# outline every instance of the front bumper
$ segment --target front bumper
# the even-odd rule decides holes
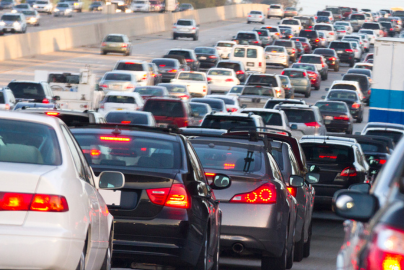
[[[126,46],[125,48],[119,47],[113,47],[105,46],[107,47],[102,47],[101,50],[105,52],[113,52],[122,53],[127,52],[128,48]]]

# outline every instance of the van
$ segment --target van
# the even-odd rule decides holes
[[[230,61],[238,61],[242,62],[248,71],[253,71],[263,73],[265,73],[266,69],[266,62],[264,50],[263,48],[258,46],[242,45],[237,45],[233,47],[233,48],[229,58]]]

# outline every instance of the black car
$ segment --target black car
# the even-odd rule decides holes
[[[200,65],[200,63],[195,53],[192,49],[171,49],[168,54],[169,55],[179,55],[184,57],[191,71],[199,71]]]
[[[162,129],[136,126],[97,125],[84,128],[76,128],[71,130],[97,177],[104,170],[121,171],[125,176],[126,182],[114,203],[107,202],[109,211],[114,217],[113,266],[128,267],[133,263],[148,263],[177,266],[195,270],[218,269],[220,229],[222,212],[212,189],[225,188],[231,185],[231,179],[225,174],[216,174],[211,184],[208,184],[203,167],[190,142],[182,135],[171,133],[169,129]]]
[[[47,82],[22,81],[16,81],[14,80],[9,83],[7,87],[10,88],[14,96],[18,102],[25,101],[23,102],[46,103],[56,103],[57,100],[61,100],[59,96],[54,96],[54,95]]]
[[[170,59],[175,59],[179,61],[180,65],[181,72],[182,71],[189,71],[191,70],[190,67],[189,67],[185,57],[182,55],[171,54],[169,55],[164,55],[163,58]]]
[[[344,132],[347,134],[352,134],[353,130],[353,124],[354,120],[350,113],[350,111],[346,103],[341,101],[319,101],[314,105],[319,108],[322,118],[323,116],[324,123],[328,132]]]
[[[245,68],[243,62],[239,61],[224,60],[220,60],[222,61],[219,61],[216,67],[217,68],[225,68],[232,69],[235,71],[236,75],[240,82],[245,82],[248,76],[247,76]]]
[[[396,35],[396,31],[395,31],[394,27],[391,22],[381,22],[383,21],[379,22],[382,26],[383,27],[387,30],[388,34],[388,36],[393,37]]]
[[[368,76],[367,76],[363,74],[348,73],[343,76],[342,80],[347,81],[356,81],[358,82],[362,93],[364,97],[363,102],[369,104],[370,97],[371,93],[371,84],[370,84]],[[362,70],[369,71],[364,69],[359,69],[360,70]]]
[[[327,136],[303,136],[300,143],[306,157],[308,169],[312,172],[317,172],[321,175],[318,184],[313,184],[316,191],[315,204],[315,208],[330,209],[334,193],[342,189],[346,189],[351,185],[357,183],[364,183],[368,178],[369,166],[365,160],[365,157],[359,144],[355,139]]]
[[[318,48],[313,51],[313,54],[323,55],[329,68],[330,69],[334,69],[335,72],[339,71],[340,65],[340,60],[336,51],[332,49],[322,48]]]
[[[217,51],[214,47],[196,47],[194,50],[197,57],[200,63],[200,68],[209,69],[215,67],[220,60],[220,56]]]
[[[353,67],[355,63],[355,56],[353,48],[350,42],[338,41],[334,41],[330,43],[329,48],[335,50],[339,58],[341,63],[348,63],[350,67]]]
[[[312,48],[316,48],[320,47],[320,37],[317,31],[316,30],[312,30],[304,29],[299,32],[299,37],[304,37],[308,39],[309,39],[310,44]]]
[[[156,85],[162,82],[162,74],[160,73],[158,68],[156,64],[152,62],[153,63],[148,63],[151,73],[154,79],[154,85]]]
[[[357,92],[355,91],[350,90],[346,90],[332,89],[328,94],[325,99],[327,101],[341,101],[345,102],[350,110],[350,112],[353,118],[360,124],[363,120],[363,113],[364,115],[365,106],[360,99]]]
[[[157,67],[159,73],[161,74],[162,78],[162,82],[169,82],[176,77],[176,76],[180,71],[184,71],[181,68],[180,63],[177,59],[159,58],[155,59],[154,58],[151,62],[155,64]]]
[[[237,33],[237,34],[233,39],[234,42],[235,40],[238,44],[249,45],[253,45],[262,46],[262,43],[257,32],[253,31],[241,31]]]

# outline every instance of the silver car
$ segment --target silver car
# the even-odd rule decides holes
[[[240,113],[247,113],[245,114],[252,113],[261,116],[266,127],[271,128],[279,129],[287,131],[291,131],[287,116],[286,115],[284,111],[280,110],[269,109],[261,108],[248,108],[240,111]]]
[[[27,29],[27,25],[25,15],[21,13],[6,13],[2,15],[0,22],[0,32],[14,32],[25,33]]]
[[[265,22],[265,16],[263,12],[261,11],[250,11],[250,12],[247,17],[247,24],[254,23],[259,23],[264,24]]]
[[[14,13],[22,13],[22,11],[28,10],[32,10],[32,7],[28,4],[18,4],[20,5],[16,5],[12,8],[11,12]]]
[[[288,76],[292,85],[294,89],[294,93],[300,93],[304,94],[306,98],[310,97],[311,95],[311,82],[307,71],[300,69],[287,68],[282,71],[282,75]]]
[[[135,88],[137,85],[137,80],[136,75],[131,73],[132,72],[124,71],[120,71],[116,70],[116,71],[107,72],[100,81],[99,84],[99,88],[103,90],[106,94],[110,91],[122,91],[133,92]]]
[[[56,17],[61,16],[65,16],[72,17],[73,11],[73,7],[68,3],[58,3],[54,10],[54,16]]]
[[[39,13],[35,10],[25,10],[21,12],[26,16],[26,20],[27,24],[35,26],[39,26],[40,24],[40,17]]]
[[[281,19],[284,18],[284,10],[282,5],[278,4],[271,4],[269,8],[268,9],[267,17],[268,19],[272,17],[277,17]]]
[[[8,88],[6,87],[4,88],[0,88],[0,110],[13,110],[14,107],[16,103],[16,101],[12,91]]]
[[[179,37],[184,37],[193,38],[194,41],[198,40],[199,34],[199,25],[197,25],[195,20],[191,19],[180,19],[174,24],[173,29],[173,39],[175,40]]]

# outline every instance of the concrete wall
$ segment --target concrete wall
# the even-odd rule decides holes
[[[136,17],[100,23],[95,23],[72,27],[47,30],[36,32],[21,34],[16,34],[0,37],[0,61],[17,58],[49,53],[87,45],[99,44],[106,35],[112,33],[120,33],[125,34],[131,37],[171,30],[174,22],[181,18],[193,18],[200,24],[241,17],[246,17],[249,11],[254,10],[261,10],[266,12],[267,5],[257,4],[240,4],[236,5],[209,8],[168,14],[154,14],[144,17]]]

